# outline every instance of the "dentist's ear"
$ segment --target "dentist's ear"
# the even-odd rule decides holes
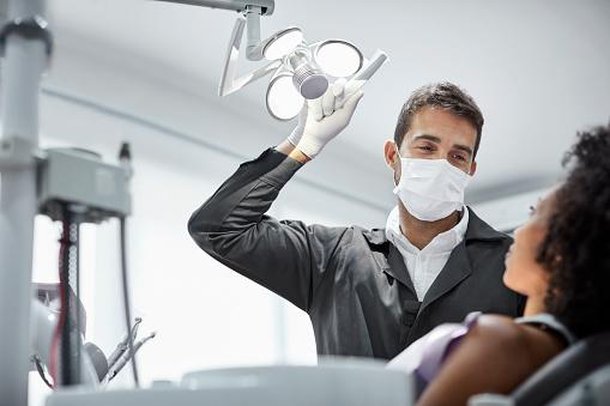
[[[384,157],[386,164],[392,171],[393,180],[395,185],[397,185],[399,181],[401,174],[401,169],[400,158],[396,144],[393,140],[387,140],[384,144]]]
[[[386,140],[384,144],[384,158],[387,166],[391,169],[396,170],[396,166],[400,161],[399,157],[397,153],[397,148],[395,142],[392,140]]]
[[[475,161],[474,160],[471,164],[470,170],[469,173],[470,176],[474,176],[475,172],[476,174],[477,166],[477,162]]]

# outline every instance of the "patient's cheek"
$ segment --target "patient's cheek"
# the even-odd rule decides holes
[[[524,295],[529,295],[531,290],[532,278],[533,277],[532,270],[535,266],[532,261],[529,261],[528,258],[524,258],[522,251],[513,248],[512,252],[508,253],[505,262],[506,269],[503,277],[503,281],[506,286],[512,290]]]
[[[514,267],[508,266],[503,276],[503,282],[508,288],[521,294],[525,294],[522,284],[519,280],[518,276],[516,276],[514,271]]]

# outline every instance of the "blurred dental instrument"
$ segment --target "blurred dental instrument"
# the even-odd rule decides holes
[[[124,351],[122,355],[118,359],[109,369],[107,374],[102,381],[102,385],[110,381],[115,378],[125,365],[130,362],[131,359],[146,342],[152,339],[156,336],[156,332],[152,332],[141,340],[134,343],[133,348],[133,353],[130,353],[130,351]]]
[[[135,341],[139,327],[142,320],[141,318],[137,317],[133,325],[130,330],[132,333],[126,333],[122,339],[117,345],[115,349],[108,358],[108,368],[110,369],[124,353],[129,348],[129,344],[130,334],[131,334],[131,339]]]

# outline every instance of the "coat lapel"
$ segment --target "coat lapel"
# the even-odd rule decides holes
[[[429,305],[443,296],[471,274],[472,270],[464,241],[453,250],[446,264],[431,286],[425,296],[421,307],[420,312]]]
[[[414,286],[411,280],[402,256],[398,250],[386,237],[384,229],[374,229],[363,233],[368,242],[374,257],[380,269],[391,278],[398,281],[412,292],[413,296],[416,296]]]
[[[387,274],[396,279],[408,288],[413,294],[416,298],[416,294],[413,283],[410,277],[402,256],[398,250],[393,244],[389,243],[387,265],[383,270]]]
[[[466,243],[471,243],[477,241],[491,241],[509,238],[508,236],[495,230],[482,220],[469,208],[469,222],[467,231],[464,239],[452,252],[446,264],[432,285],[424,298],[420,312],[429,305],[443,296],[469,276],[472,272],[472,268],[466,247]]]
[[[469,276],[473,272],[465,244],[477,241],[497,241],[510,238],[506,235],[495,230],[477,216],[469,207],[469,224],[464,240],[453,250],[447,262],[425,296],[419,311],[420,313],[429,305],[443,296]],[[381,247],[387,245],[387,257],[379,251],[376,256],[377,261],[384,273],[397,280],[405,286],[416,296],[414,287],[401,255],[395,246],[386,239],[384,229],[375,229],[365,233],[365,236],[371,245]]]

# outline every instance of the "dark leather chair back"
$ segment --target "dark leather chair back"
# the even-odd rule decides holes
[[[515,390],[510,396],[514,402],[515,406],[525,406],[544,405],[582,379],[604,366],[610,365],[610,332],[593,336],[578,342],[550,361]]]

